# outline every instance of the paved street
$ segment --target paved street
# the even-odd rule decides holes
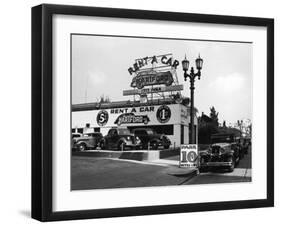
[[[182,178],[173,176],[166,173],[168,167],[160,164],[146,163],[138,161],[125,160],[111,159],[87,157],[83,157],[74,156],[72,159],[72,187],[71,185],[72,190],[91,189],[110,188],[133,187],[158,186],[169,185],[177,185],[182,183],[186,178]]]
[[[169,172],[179,170],[185,171],[178,168],[178,156],[175,156],[164,159],[160,159],[148,162],[129,160],[125,160],[108,158],[81,156],[72,156],[71,190],[96,189],[132,187],[162,186],[167,185],[179,185],[200,184],[219,183],[242,182],[247,182],[251,181],[251,151],[249,154],[244,157],[237,166],[232,173],[226,172],[223,170],[201,173],[198,175],[191,178],[184,175],[173,175]]]

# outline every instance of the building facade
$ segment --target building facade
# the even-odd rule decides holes
[[[72,132],[78,132],[82,133],[87,132],[100,132],[105,136],[109,130],[114,127],[125,127],[131,130],[138,127],[145,128],[151,128],[158,133],[167,135],[171,141],[173,146],[178,147],[182,144],[188,144],[190,139],[190,110],[189,106],[171,101],[158,100],[150,103],[145,103],[125,101],[104,103],[96,103],[78,104],[72,106]],[[196,136],[197,141],[198,129],[198,122],[196,113],[194,117]]]

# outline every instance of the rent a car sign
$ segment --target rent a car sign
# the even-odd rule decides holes
[[[196,144],[183,144],[182,146],[181,144],[180,157],[179,167],[187,167],[185,168],[192,167],[197,167],[198,165],[198,145]]]

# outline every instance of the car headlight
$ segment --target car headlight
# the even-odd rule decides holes
[[[129,136],[127,136],[126,139],[129,140],[132,138]]]
[[[141,141],[139,137],[137,136],[134,138],[136,139],[136,143],[140,143]]]

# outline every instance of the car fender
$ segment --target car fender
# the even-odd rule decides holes
[[[75,144],[77,145],[81,145],[82,144],[86,146],[86,147],[90,146],[84,141],[79,141]]]
[[[122,142],[126,144],[127,144],[127,140],[123,137],[121,137],[116,143],[117,147],[119,143]]]
[[[199,156],[206,156],[210,155],[207,150],[203,151],[199,151]]]

